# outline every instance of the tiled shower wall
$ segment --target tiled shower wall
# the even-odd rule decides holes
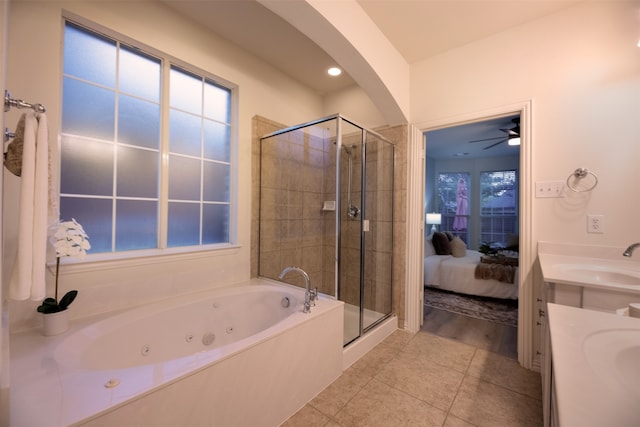
[[[322,211],[324,200],[335,200],[335,177],[329,177],[331,169],[326,164],[330,156],[326,151],[332,145],[319,137],[314,137],[303,129],[268,138],[262,145],[262,164],[264,168],[261,172],[262,187],[258,196],[262,205],[258,212],[262,217],[260,236],[259,272],[262,277],[277,278],[280,272],[287,266],[296,266],[305,270],[309,275],[312,285],[321,292],[331,295],[335,295],[335,276],[333,264],[335,249],[335,227],[328,226],[334,224],[334,211]],[[300,275],[291,273],[284,278],[288,282],[302,286],[304,282]],[[256,159],[260,166],[260,157]]]

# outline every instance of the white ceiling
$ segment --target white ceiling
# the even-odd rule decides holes
[[[401,54],[408,63],[413,63],[509,29],[565,8],[585,0],[356,0],[366,13]],[[160,0],[178,13],[209,29],[321,94],[329,93],[356,84],[346,73],[336,78],[327,75],[326,71],[330,66],[339,65],[325,52],[311,40],[281,18],[254,0]],[[492,131],[500,136],[500,128],[511,127],[510,119],[488,122],[493,124]],[[450,147],[449,157],[454,152],[473,152],[472,147]],[[491,151],[497,154],[504,148],[484,151],[478,142],[475,152],[484,155]],[[487,133],[485,121],[477,130],[479,135]],[[473,132],[475,124],[464,127],[466,133]],[[460,138],[466,140],[483,138],[478,136]]]
[[[357,0],[360,6],[401,54],[409,64],[506,30],[557,11],[583,0]],[[311,40],[281,18],[254,0],[160,0],[180,14],[211,30],[322,94],[343,88],[354,84],[353,80],[345,74],[337,78],[331,78],[326,75],[326,69],[337,63]]]

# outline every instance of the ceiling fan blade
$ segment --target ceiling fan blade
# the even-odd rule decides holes
[[[501,137],[496,137],[483,139],[468,141],[468,143],[482,142],[487,141],[503,138],[505,137],[503,136],[499,136]]]
[[[491,145],[484,148],[482,149],[485,150],[486,150],[498,145],[508,140],[509,139],[502,139],[504,140],[495,143]]]

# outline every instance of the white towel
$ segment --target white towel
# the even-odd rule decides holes
[[[25,127],[19,212],[18,249],[10,280],[10,297],[19,300],[25,300],[30,298],[37,301],[44,299],[46,293],[45,278],[48,218],[51,209],[50,204],[49,191],[52,180],[50,176],[50,169],[47,119],[43,113],[38,116],[32,112],[28,112],[25,118]]]

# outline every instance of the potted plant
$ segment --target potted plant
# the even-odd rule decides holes
[[[55,335],[63,332],[68,329],[68,319],[66,310],[75,299],[78,293],[77,289],[68,292],[60,299],[58,299],[58,278],[59,274],[60,258],[66,256],[83,258],[91,247],[87,235],[81,225],[74,218],[70,221],[62,221],[55,225],[55,232],[51,240],[56,253],[55,290],[54,297],[48,297],[37,307],[37,311],[43,314],[43,331],[44,335]]]

